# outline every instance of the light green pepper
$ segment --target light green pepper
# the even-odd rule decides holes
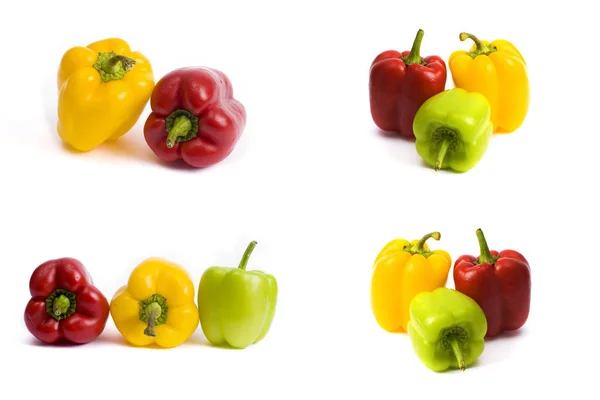
[[[258,242],[252,241],[248,246],[237,268],[213,266],[207,269],[202,276],[198,290],[198,303],[199,317],[202,329],[208,341],[217,346],[227,346],[243,349],[262,340],[269,331],[274,317],[278,293],[277,281],[273,276],[260,271],[246,269],[249,258]]]
[[[436,170],[449,168],[457,172],[465,172],[473,168],[482,158],[486,151],[493,132],[493,125],[491,121],[491,107],[486,97],[478,92],[468,92],[464,89],[456,88],[436,94],[423,103],[416,113],[413,123],[413,129],[416,140],[416,149],[421,158]]]
[[[425,366],[437,373],[453,367],[463,370],[474,362],[484,351],[484,339],[487,329],[487,322],[484,312],[474,300],[460,292],[445,287],[436,289],[431,292],[422,292],[416,295],[411,302],[409,311],[410,319],[408,326],[408,332],[414,351]]]

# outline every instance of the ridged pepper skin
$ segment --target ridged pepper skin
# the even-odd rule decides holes
[[[158,158],[166,162],[174,162],[180,160],[195,168],[205,168],[221,162],[231,154],[241,136],[246,124],[246,111],[243,105],[233,97],[233,89],[229,78],[222,72],[213,68],[199,67],[195,68],[189,67],[172,71],[159,80],[153,92],[151,99],[152,112],[147,119],[144,128],[145,141]]]
[[[430,250],[426,242],[430,237],[439,240],[441,236],[439,232],[434,232],[426,235],[420,240],[409,241],[405,239],[396,239],[389,242],[380,252],[376,258],[373,269],[371,287],[371,307],[377,323],[385,330],[391,332],[406,332],[410,318],[409,313],[410,302],[419,292],[428,291],[445,286],[451,266],[451,256],[444,250]]]
[[[476,233],[480,247],[480,256],[464,255],[456,259],[453,273],[453,277],[456,289],[472,298],[478,303],[485,313],[488,325],[486,337],[494,337],[505,331],[512,331],[520,329],[527,321],[530,310],[531,288],[531,273],[529,263],[522,254],[514,250],[490,251],[482,230],[478,229]]]
[[[109,315],[109,303],[103,294],[94,285],[90,274],[81,262],[72,258],[66,257],[47,261],[37,267],[31,275],[29,286],[31,297],[25,309],[24,317],[26,327],[35,338],[47,344],[52,344],[63,341],[78,344],[85,344],[93,341],[104,331]]]
[[[455,87],[462,88],[470,92],[477,92],[483,94],[488,100],[491,106],[491,118],[494,128],[494,133],[510,133],[516,131],[523,123],[528,112],[530,92],[528,72],[526,63],[521,53],[512,43],[506,40],[495,40],[490,43],[484,40],[480,40],[472,34],[462,32],[459,37],[461,41],[469,39],[475,41],[470,51],[456,51],[450,55],[448,63]]]
[[[447,74],[446,63],[438,56],[420,57],[420,50],[421,44],[424,34],[423,30],[419,30],[412,47],[411,51],[400,52],[395,50],[388,50],[378,55],[371,64],[369,82],[370,110],[374,122],[382,131],[395,132],[407,138],[414,138],[413,127],[413,121],[415,114],[424,101],[445,89]]]
[[[416,149],[421,158],[437,171],[441,169],[449,169],[459,172],[465,172],[476,166],[483,157],[488,147],[492,134],[493,126],[490,119],[491,109],[488,101],[482,94],[475,92],[469,93],[463,89],[455,88],[440,93],[427,100],[418,111],[414,120],[414,131],[416,138]]]
[[[58,118],[57,129],[59,137],[72,148],[82,152],[90,151],[107,141],[116,140],[130,131],[139,119],[150,98],[154,85],[154,78],[151,65],[147,58],[139,52],[131,50],[128,43],[118,38],[111,38],[92,43],[84,47],[79,46],[69,49],[62,57],[57,77],[58,95]]]
[[[186,341],[197,328],[199,322],[198,311],[195,301],[195,287],[188,273],[180,265],[158,258],[149,258],[141,263],[132,271],[127,284],[121,287],[115,294],[110,305],[110,311],[116,327],[125,339],[134,346],[149,346],[155,344],[164,348],[172,348],[180,345]]]
[[[473,299],[455,290],[443,287],[436,289],[431,292],[423,292],[415,296],[410,305],[410,321],[408,327],[408,334],[411,340],[412,346],[417,356],[426,367],[435,372],[442,372],[452,368],[458,368],[464,371],[468,366],[473,364],[483,353],[485,346],[484,337],[487,327],[487,323],[484,312]]]
[[[258,242],[252,241],[248,246],[237,268],[223,267],[214,266],[207,269],[202,276],[198,291],[198,306],[201,325],[205,336],[212,345],[244,349],[263,340],[268,333],[275,315],[278,292],[278,285],[274,276],[261,271],[246,269],[249,258]]]

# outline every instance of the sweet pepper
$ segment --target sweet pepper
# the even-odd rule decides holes
[[[151,97],[152,112],[147,119],[144,128],[145,140],[157,157],[166,162],[182,160],[192,167],[201,168],[216,164],[227,158],[234,149],[245,127],[246,121],[246,111],[243,105],[233,97],[232,85],[228,77],[222,72],[213,68],[200,67],[196,68],[181,68],[170,72],[158,81]]]
[[[463,89],[453,88],[433,96],[426,101],[416,113],[414,121],[414,133],[416,137],[416,149],[421,158],[436,170],[447,168],[460,172],[465,172],[473,168],[482,158],[488,147],[493,128],[490,119],[491,111],[489,103],[483,95],[476,92],[470,93]]]
[[[414,138],[413,129],[413,121],[415,114],[424,101],[445,89],[447,74],[446,65],[442,58],[433,55],[425,57],[420,56],[421,43],[424,35],[424,30],[419,30],[414,41],[411,51],[400,52],[395,50],[388,50],[378,55],[371,64],[369,81],[370,107],[372,117],[376,125],[382,130],[396,132],[407,138]]]
[[[528,111],[530,89],[526,62],[517,48],[510,42],[506,40],[496,40],[489,43],[471,34],[462,32],[459,36],[461,42],[470,39],[475,43],[469,51],[459,50],[451,54],[448,62],[455,87],[462,88],[472,92],[479,92],[487,98],[491,106],[491,119],[493,123],[495,133],[509,133],[518,129],[523,123]]]
[[[262,271],[252,270],[246,270],[249,258],[258,242],[252,240],[245,251],[237,268],[213,266],[207,269],[201,277],[198,292],[198,303],[199,315],[202,329],[207,340],[216,346],[227,346],[242,349],[259,342],[266,336],[270,329],[275,314],[278,291],[278,286],[275,277]]]
[[[415,296],[410,305],[410,321],[408,327],[408,333],[415,353],[425,366],[436,372],[440,372],[453,368],[459,368],[463,371],[480,357],[485,348],[484,337],[487,327],[487,323],[484,312],[473,299],[455,290],[443,287],[436,289],[431,292],[423,292]]]
[[[528,318],[530,309],[531,287],[531,279],[529,263],[522,254],[514,250],[490,251],[482,230],[478,229],[476,233],[479,242],[480,256],[464,255],[457,259],[454,267],[453,276],[456,289],[474,299],[481,307],[485,313],[488,324],[486,337],[493,337],[505,331],[517,330],[523,326]]]
[[[439,232],[433,232],[426,235],[421,239],[410,241],[403,239],[396,239],[389,242],[380,252],[376,258],[372,274],[371,291],[371,306],[376,320],[381,327],[387,331],[394,332],[406,332],[409,319],[409,304],[416,294],[445,286],[451,265],[451,257],[446,251],[442,250],[431,251],[426,243],[428,239],[433,238],[438,241],[441,237]]]
[[[129,343],[135,346],[148,346],[154,344],[166,348],[175,347],[185,342],[198,327],[198,312],[195,302],[195,287],[190,277],[182,267],[174,263],[158,258],[149,258],[141,263],[132,271],[127,284],[118,289],[113,298],[110,305],[110,311],[115,324],[119,331]]]
[[[24,314],[25,324],[30,333],[40,341],[49,344],[64,341],[79,344],[84,344],[93,341],[104,331],[109,315],[109,303],[103,294],[94,285],[90,274],[81,262],[72,258],[66,257],[47,261],[37,267],[33,272],[30,278],[29,287],[31,298],[27,304]]]
[[[121,39],[112,38],[95,42],[84,47],[80,46],[71,48],[63,55],[58,72],[57,84],[59,92],[58,105],[58,121],[57,128],[60,138],[74,149],[84,152],[90,151],[108,140],[116,140],[129,132],[138,120],[150,98],[155,83],[151,64],[143,54],[131,50],[128,43]]]

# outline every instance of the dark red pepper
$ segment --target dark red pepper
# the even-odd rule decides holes
[[[31,276],[29,285],[31,296],[24,313],[25,324],[30,333],[39,340],[45,343],[51,344],[62,340],[79,344],[89,343],[98,337],[104,330],[109,314],[109,303],[103,294],[93,285],[91,277],[81,262],[72,258],[62,258],[45,262],[36,268]]]
[[[400,52],[395,50],[389,50],[379,54],[371,64],[369,84],[370,104],[371,115],[375,124],[384,131],[395,132],[407,138],[414,138],[413,123],[416,112],[427,99],[445,90],[447,75],[446,64],[440,56],[429,56],[424,58],[420,57],[420,48],[424,34],[424,30],[419,30],[414,41],[411,51]]]
[[[246,121],[246,111],[243,105],[233,97],[232,83],[224,73],[216,69],[201,67],[175,69],[157,82],[152,94],[151,101],[152,112],[145,123],[144,133],[147,144],[160,159],[167,162],[173,162],[181,159],[191,166],[199,168],[211,166],[227,158],[233,150],[245,127]]]
[[[460,291],[475,300],[483,310],[486,316],[488,325],[486,337],[493,337],[505,331],[517,330],[523,326],[528,318],[530,309],[531,285],[530,266],[524,256],[515,250],[490,251],[482,230],[478,229],[476,233],[480,247],[480,256],[465,255],[458,258],[455,263],[453,275],[456,290]]]

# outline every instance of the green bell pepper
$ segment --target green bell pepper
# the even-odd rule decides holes
[[[248,246],[237,268],[223,267],[214,266],[207,269],[203,274],[199,284],[198,295],[198,305],[200,322],[204,334],[208,341],[217,346],[227,346],[242,349],[259,342],[267,335],[274,317],[278,293],[278,286],[275,277],[258,270],[247,271],[246,268],[249,258],[258,242],[252,241]]]
[[[486,97],[478,92],[468,92],[460,88],[455,88],[436,94],[425,101],[416,113],[413,124],[417,152],[422,159],[436,170],[449,168],[457,172],[466,172],[475,166],[481,159],[487,150],[490,139],[493,133],[493,125],[491,119],[491,107]]]
[[[459,368],[464,371],[467,366],[472,364],[484,351],[484,339],[487,329],[487,321],[484,313],[480,306],[472,299],[466,295],[453,289],[442,287],[430,292],[421,292],[414,297],[409,307],[410,320],[408,324],[408,332],[415,353],[425,366],[436,372],[442,372],[452,367]]]

